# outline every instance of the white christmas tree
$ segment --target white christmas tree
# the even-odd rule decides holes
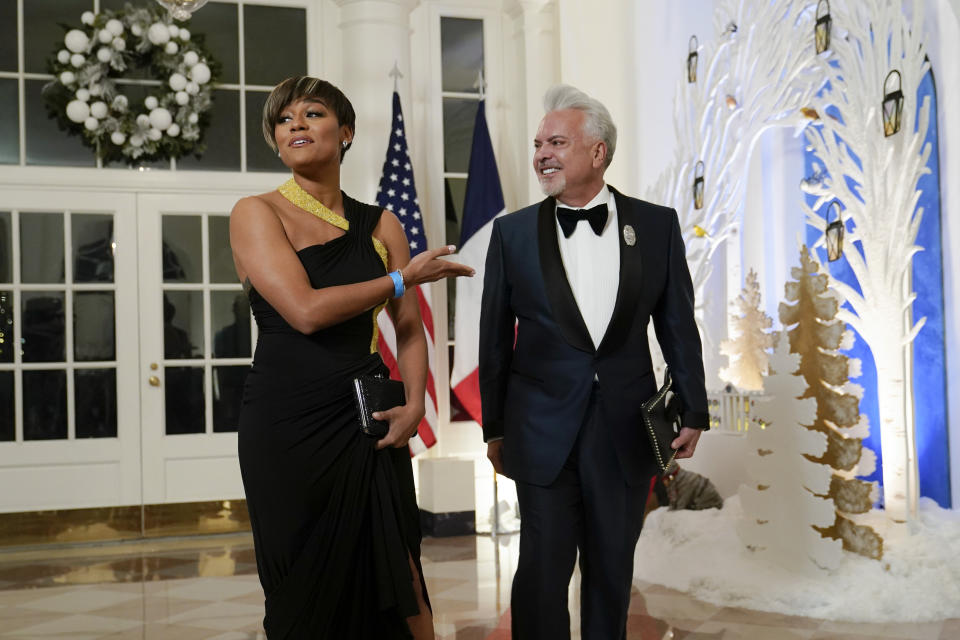
[[[751,428],[746,435],[750,453],[745,463],[751,482],[739,488],[744,515],[737,525],[738,535],[747,548],[770,561],[798,572],[814,573],[818,570],[836,568],[842,556],[841,541],[823,536],[818,529],[832,526],[835,520],[834,502],[826,496],[830,488],[832,474],[829,466],[811,460],[824,454],[827,447],[827,435],[804,427],[814,422],[817,402],[811,398],[802,398],[807,385],[797,374],[799,357],[789,352],[788,340],[781,339],[771,359],[771,374],[765,382],[765,400],[757,403],[755,411],[763,422],[764,428]]]
[[[808,1],[723,0],[713,15],[717,38],[696,48],[696,82],[689,82],[685,69],[674,98],[674,122],[678,137],[674,160],[650,191],[649,198],[677,209],[687,249],[687,258],[695,291],[696,309],[705,351],[714,350],[724,335],[703,324],[703,305],[709,301],[704,288],[712,272],[712,258],[723,243],[737,232],[745,194],[747,160],[756,141],[771,126],[803,127],[809,122],[803,112],[826,79],[818,69],[813,38],[815,16]],[[702,205],[696,206],[694,191],[699,172],[697,163],[702,161]],[[725,301],[714,297],[714,305]]]
[[[921,249],[915,243],[922,214],[917,181],[927,170],[930,145],[924,145],[929,123],[929,98],[917,105],[917,89],[929,67],[922,38],[924,3],[920,0],[909,3],[913,15],[908,19],[902,2],[891,0],[836,0],[830,5],[835,32],[831,39],[832,58],[821,62],[821,72],[829,78],[830,88],[815,103],[821,117],[818,126],[807,128],[807,138],[820,163],[814,166],[821,180],[806,183],[805,190],[818,197],[812,207],[805,207],[807,223],[823,231],[829,222],[818,212],[824,204],[836,200],[842,204],[842,216],[848,227],[841,247],[859,287],[832,280],[831,285],[848,305],[838,311],[838,317],[853,327],[870,348],[876,364],[885,508],[889,517],[899,521],[915,517],[919,498],[918,468],[913,417],[911,344],[926,320],[912,321],[912,303],[915,297],[911,281],[913,255]]]
[[[802,397],[816,399],[816,419],[805,427],[826,435],[827,445],[822,455],[807,456],[810,461],[828,465],[833,470],[828,495],[833,501],[836,509],[835,520],[830,526],[817,528],[821,534],[841,540],[845,549],[877,560],[883,555],[883,541],[871,527],[857,523],[858,516],[871,510],[876,494],[876,485],[856,478],[874,473],[876,458],[872,451],[863,448],[862,442],[869,432],[867,420],[858,410],[863,388],[848,381],[851,375],[860,376],[860,361],[848,358],[837,350],[852,348],[853,334],[836,317],[838,306],[837,295],[828,290],[828,277],[803,245],[800,251],[800,266],[791,270],[794,280],[786,283],[786,302],[780,303],[779,316],[789,339],[790,351],[800,356],[799,373],[808,385]]]
[[[760,309],[761,297],[757,274],[752,268],[746,276],[745,285],[736,302],[740,315],[733,317],[731,323],[733,337],[720,343],[720,353],[729,357],[729,366],[719,369],[719,378],[742,390],[763,391],[763,376],[768,373],[768,350],[776,345],[777,334],[769,331],[773,320]]]

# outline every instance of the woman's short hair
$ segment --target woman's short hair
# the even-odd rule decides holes
[[[307,76],[294,76],[284,80],[273,89],[265,101],[262,118],[262,130],[265,140],[274,152],[278,151],[274,130],[282,111],[291,104],[302,99],[311,99],[323,102],[333,113],[341,126],[346,126],[354,133],[356,116],[350,101],[338,87],[324,80]],[[352,145],[352,140],[340,148],[340,157],[341,163],[346,152]]]
[[[544,107],[546,112],[568,109],[576,109],[585,113],[585,132],[599,140],[603,141],[607,148],[607,154],[605,160],[605,168],[609,167],[615,152],[617,136],[617,130],[608,110],[601,102],[571,85],[559,84],[548,89],[544,97]]]

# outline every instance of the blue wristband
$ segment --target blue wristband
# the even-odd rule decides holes
[[[397,270],[388,273],[394,284],[394,298],[398,298],[404,296],[405,288],[401,271]]]

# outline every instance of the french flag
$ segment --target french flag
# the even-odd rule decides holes
[[[485,261],[494,219],[506,213],[504,199],[485,115],[485,101],[480,99],[474,127],[457,261],[470,266],[477,271],[473,278],[457,278],[456,285],[454,361],[451,370],[451,387],[464,408],[475,421],[481,423],[481,405],[478,380],[479,348],[479,325]]]

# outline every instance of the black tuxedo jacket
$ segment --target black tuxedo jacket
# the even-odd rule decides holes
[[[619,286],[613,315],[601,343],[595,348],[569,285],[559,250],[553,197],[495,220],[486,261],[480,325],[479,370],[484,440],[504,437],[503,459],[506,475],[529,484],[548,485],[555,479],[571,451],[588,407],[595,375],[599,382],[602,414],[610,430],[625,480],[632,485],[646,481],[657,469],[643,426],[639,406],[656,391],[647,335],[648,322],[652,317],[658,341],[684,407],[682,426],[707,428],[708,418],[700,338],[694,319],[694,296],[676,211],[624,196],[611,188],[616,200],[620,258]],[[625,224],[633,228],[636,242],[628,246],[624,232]]]

